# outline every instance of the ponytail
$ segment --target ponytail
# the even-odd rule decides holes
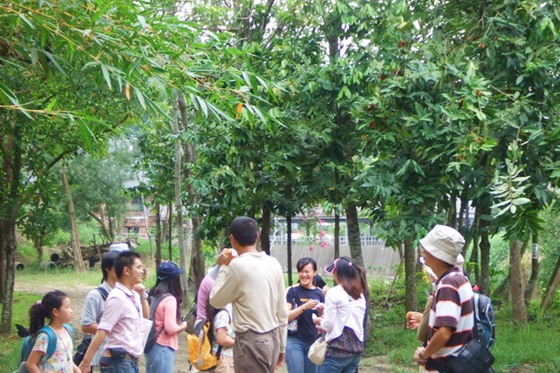
[[[34,334],[42,328],[45,324],[45,318],[52,319],[52,309],[58,309],[62,306],[64,299],[68,297],[68,295],[61,291],[55,290],[50,292],[49,292],[44,296],[42,300],[32,305],[29,310],[30,327],[29,330],[30,334]]]

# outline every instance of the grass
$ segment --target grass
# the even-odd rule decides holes
[[[496,359],[493,369],[497,372],[536,373],[560,372],[560,318],[558,314],[560,307],[552,307],[546,318],[529,322],[526,326],[518,326],[513,323],[511,306],[505,306],[496,309],[497,325],[497,341],[492,351]],[[390,293],[390,283],[380,281],[371,281],[370,288],[372,306],[371,310],[372,326],[364,355],[366,357],[384,356],[391,366],[392,372],[414,372],[418,369],[412,362],[412,355],[416,347],[421,345],[416,341],[416,332],[404,329],[404,284],[401,275]],[[99,270],[93,270],[79,275],[70,269],[40,270],[38,264],[31,264],[24,271],[16,272],[16,282],[26,283],[31,290],[35,284],[51,283],[54,287],[63,286],[97,285],[100,280]],[[18,364],[21,341],[12,326],[12,332],[9,336],[0,335],[0,372],[9,372],[14,370]],[[27,313],[30,305],[41,297],[37,294],[16,292],[14,296],[12,325],[16,323],[28,325]],[[146,267],[151,269],[145,282],[146,286],[151,286],[155,281],[154,265],[149,259],[149,247],[145,244],[141,251]],[[418,304],[423,305],[425,301],[425,289],[419,284],[418,297]],[[537,313],[538,305],[531,305],[529,309],[531,313]],[[324,278],[330,284],[331,278]],[[295,274],[293,280],[298,281]]]

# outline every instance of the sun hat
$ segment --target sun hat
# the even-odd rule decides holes
[[[456,265],[458,256],[461,252],[465,243],[463,236],[456,229],[443,225],[436,225],[425,237],[420,240],[420,244],[424,250],[425,250],[433,256],[451,265]]]
[[[166,261],[161,263],[157,270],[157,277],[159,280],[163,280],[168,279],[184,274],[184,270],[178,267],[174,262],[170,261]]]

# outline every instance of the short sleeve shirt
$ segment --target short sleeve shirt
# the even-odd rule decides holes
[[[103,315],[97,329],[106,331],[108,334],[106,348],[123,348],[130,354],[136,357],[140,357],[143,353],[143,339],[144,334],[142,320],[142,307],[138,293],[129,289],[117,282],[115,287],[109,295],[105,304]]]
[[[213,321],[214,333],[215,337],[217,334],[217,330],[221,328],[227,328],[227,335],[232,338],[235,338],[235,333],[231,325],[231,315],[227,310],[223,309],[217,313]],[[222,347],[221,354],[222,355],[233,357],[233,348],[228,348]],[[217,343],[214,343],[212,348],[213,352],[217,352],[218,348],[219,347]]]
[[[53,354],[49,359],[40,359],[39,368],[41,373],[73,373],[73,363],[72,358],[73,344],[72,339],[65,327],[60,334],[55,332],[56,340],[56,348]],[[33,346],[32,351],[39,351],[45,354],[47,353],[49,339],[47,333],[39,333]]]
[[[97,323],[99,323],[103,312],[105,301],[97,288],[96,288],[89,291],[85,299],[80,322],[81,325],[91,325]],[[106,341],[104,341],[94,355],[91,362],[91,366],[97,366],[101,355],[105,348]],[[109,295],[112,289],[106,282],[105,282],[100,286],[105,289]]]
[[[316,300],[321,303],[324,303],[325,299],[322,290],[316,287],[313,289],[309,289],[305,288],[300,285],[289,287],[286,297],[286,302],[292,304],[292,309],[300,306],[310,300]],[[300,340],[310,344],[314,342],[318,337],[317,329],[314,324],[311,316],[318,313],[314,310],[306,310],[297,318],[298,322],[297,331],[289,335],[295,337]]]

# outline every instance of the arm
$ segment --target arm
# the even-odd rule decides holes
[[[29,372],[30,373],[40,373],[40,370],[38,366],[40,360],[44,354],[44,352],[36,350],[33,350],[29,355],[27,360],[25,366]]]
[[[425,348],[421,347],[417,348],[414,354],[414,361],[420,365],[424,365],[426,360],[432,355],[444,347],[451,337],[452,333],[452,329],[447,327],[440,327],[434,335],[427,346]]]
[[[229,348],[233,347],[235,343],[235,339],[232,338],[228,336],[227,332],[227,328],[220,328],[216,330],[216,342],[220,345],[224,347]]]
[[[142,283],[134,285],[133,290],[137,292],[140,295],[141,303],[143,317],[147,319],[150,315],[150,306],[149,304],[147,295],[145,291],[145,287]]]
[[[78,368],[84,373],[89,373],[91,368],[90,366],[92,357],[99,348],[106,336],[107,332],[103,330],[99,329],[96,333],[91,342],[81,363]]]
[[[96,323],[92,323],[94,324],[86,325],[82,325],[81,329],[83,333],[90,334],[94,335],[97,331],[98,325],[100,324]]]
[[[187,326],[186,322],[179,324],[177,322],[177,303],[176,298],[172,296],[168,296],[159,303],[157,312],[161,309],[164,314],[163,317],[164,322],[163,326],[165,331],[168,335],[174,335],[179,333],[185,330]]]
[[[212,290],[210,294],[210,304],[216,308],[224,308],[227,304],[232,302],[237,296],[237,279],[235,275],[231,269],[228,265],[221,265],[219,271],[216,281]]]

